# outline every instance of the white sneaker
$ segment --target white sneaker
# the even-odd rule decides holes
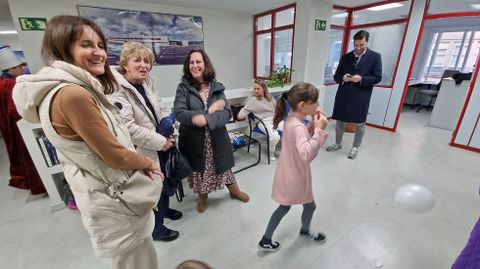
[[[352,147],[347,157],[350,159],[355,159],[358,153],[359,149],[360,148],[354,147]]]
[[[327,148],[326,150],[329,152],[331,152],[336,151],[342,149],[342,145],[340,144],[335,143],[328,147]]]

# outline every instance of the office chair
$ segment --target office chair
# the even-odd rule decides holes
[[[270,152],[270,134],[263,121],[252,113],[248,114],[249,127],[248,144],[247,148],[247,152],[249,152],[250,148],[251,140],[253,134],[256,133],[262,135],[266,137],[267,147],[267,154],[268,164],[270,164],[270,154],[274,154],[274,152]],[[281,138],[281,132],[277,131],[279,134]],[[259,126],[259,125],[263,127],[263,131]]]
[[[438,84],[434,85],[431,85],[435,88],[433,89],[429,88],[420,90],[415,95],[413,100],[413,104],[415,104],[415,99],[417,94],[424,96],[430,97],[428,105],[422,105],[416,110],[417,114],[420,110],[425,109],[428,111],[433,108],[432,102],[437,98],[441,85],[443,77],[444,78],[450,77],[459,72],[460,71],[454,70],[447,70],[449,69],[445,70],[444,71],[440,80]]]

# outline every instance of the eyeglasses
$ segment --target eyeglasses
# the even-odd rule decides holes
[[[259,79],[255,79],[254,82],[256,84],[261,84],[259,85],[264,84],[265,84],[265,80]]]

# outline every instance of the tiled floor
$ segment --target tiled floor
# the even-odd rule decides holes
[[[193,258],[205,261],[215,268],[280,268],[365,269],[369,268],[402,269],[448,269],[464,245],[480,211],[479,194],[480,154],[466,151],[448,146],[451,132],[428,127],[429,112],[415,113],[407,109],[401,116],[398,132],[394,133],[368,128],[363,145],[357,159],[352,161],[346,158],[353,135],[347,134],[344,141],[345,147],[341,152],[329,153],[322,149],[312,166],[317,207],[312,224],[313,228],[325,232],[328,238],[326,244],[318,245],[299,237],[301,206],[294,206],[278,227],[273,239],[281,242],[282,248],[275,254],[258,254],[256,246],[276,205],[270,197],[272,178],[276,163],[269,165],[262,163],[237,175],[239,185],[252,196],[249,204],[232,201],[225,190],[211,195],[209,207],[203,215],[195,212],[195,198],[188,187],[185,201],[179,204],[172,198],[172,206],[183,211],[185,217],[178,221],[166,221],[168,227],[181,231],[180,239],[170,243],[155,243],[161,268],[172,268],[185,259]],[[3,186],[0,190],[0,267],[12,269],[90,268],[109,268],[110,260],[95,257],[78,213],[67,209],[51,212],[48,198],[29,197],[27,192],[7,187],[8,168],[3,140],[0,146],[0,178]],[[396,189],[409,182],[423,184],[435,194],[436,204],[432,211],[421,214],[413,214],[394,205],[393,197]],[[331,136],[326,144],[333,143],[334,123],[327,128]]]

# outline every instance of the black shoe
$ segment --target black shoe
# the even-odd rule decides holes
[[[259,250],[264,251],[272,252],[276,252],[280,248],[280,244],[274,240],[273,243],[271,239],[267,239],[264,237],[262,237],[262,238],[258,245]]]
[[[316,241],[320,243],[325,241],[326,240],[326,236],[324,234],[320,233],[316,233],[308,231],[306,232],[301,230],[300,233],[301,236],[303,236],[307,237],[312,240]]]
[[[165,218],[168,218],[172,220],[176,220],[180,219],[183,215],[182,212],[179,211],[174,209],[168,208],[165,215]]]
[[[158,241],[168,242],[176,240],[179,236],[179,232],[174,230],[168,229],[167,227],[167,230],[161,235],[159,235],[153,234],[153,240]]]

